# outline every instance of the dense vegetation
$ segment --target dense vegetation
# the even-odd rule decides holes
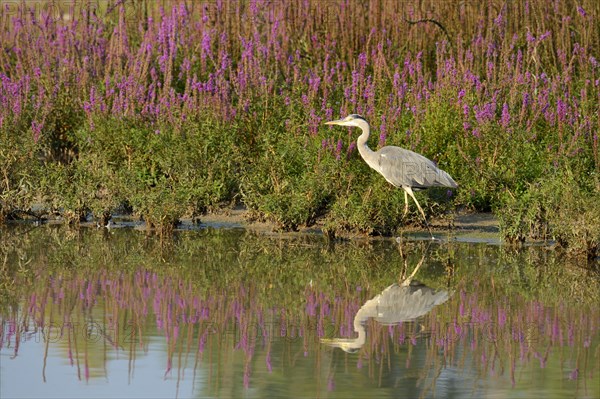
[[[54,2],[49,6],[6,3],[0,14],[0,219],[20,217],[32,211],[32,204],[45,204],[44,210],[75,222],[91,214],[103,223],[115,210],[132,212],[160,229],[169,229],[183,216],[194,216],[234,203],[243,203],[254,217],[270,220],[289,230],[321,220],[328,232],[354,231],[391,235],[405,224],[419,221],[415,210],[404,219],[402,194],[361,162],[353,144],[358,132],[323,126],[324,121],[360,112],[377,130],[370,147],[394,144],[421,152],[437,162],[461,184],[456,192],[441,190],[417,194],[431,216],[455,208],[494,211],[500,219],[503,233],[508,239],[551,238],[580,253],[596,254],[600,243],[600,158],[598,141],[600,96],[600,4],[596,1],[454,2],[346,1],[181,1],[124,1]]]

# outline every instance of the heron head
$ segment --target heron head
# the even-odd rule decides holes
[[[365,119],[361,116],[357,114],[351,114],[346,117],[341,119],[325,122],[325,124],[330,125],[352,126],[359,126],[358,121],[362,121],[365,122]]]

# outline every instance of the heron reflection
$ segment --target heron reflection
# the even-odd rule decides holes
[[[359,336],[355,338],[345,338],[321,339],[321,342],[332,347],[337,347],[347,352],[352,353],[356,352],[365,344],[366,338],[365,324],[369,318],[383,325],[395,325],[401,322],[414,320],[428,313],[435,307],[447,301],[449,297],[449,293],[443,290],[437,291],[412,279],[424,261],[424,256],[409,277],[404,279],[400,284],[394,283],[383,290],[380,294],[369,300],[359,309],[354,318],[354,330]]]

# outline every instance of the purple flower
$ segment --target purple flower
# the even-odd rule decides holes
[[[524,94],[523,92],[522,108],[524,109],[528,108],[527,107],[530,103],[530,97],[528,93],[526,91]]]
[[[386,141],[387,134],[386,132],[387,128],[385,115],[382,115],[381,118],[382,121],[380,127],[379,146],[384,146]]]
[[[320,86],[321,80],[321,78],[317,76],[313,76],[309,77],[309,85],[310,89],[313,93],[317,93]]]
[[[335,152],[336,160],[340,160],[341,152],[343,146],[343,142],[342,139],[339,139],[337,143],[337,144]]]
[[[475,115],[476,120],[480,123],[484,123],[487,121],[494,119],[495,108],[496,104],[492,102],[490,103],[486,103],[483,107],[475,106],[473,108]]]
[[[566,119],[568,108],[567,104],[563,100],[559,98],[557,101],[556,108],[556,112],[558,119],[560,122],[564,122]]]
[[[351,155],[354,151],[356,147],[356,143],[354,142],[352,142],[349,146],[347,152],[347,159],[349,159]]]
[[[587,16],[587,13],[582,6],[578,5],[577,8],[577,10],[580,16],[585,17]]]
[[[493,77],[494,63],[490,61],[489,61],[487,63],[487,75],[488,79],[491,79],[492,75]]]
[[[470,110],[470,109],[469,105],[465,104],[464,106],[463,104],[463,114],[465,118],[469,116]]]
[[[41,134],[43,127],[43,123],[39,123],[36,121],[32,121],[31,125],[31,129],[32,129],[34,143],[37,143]]]
[[[360,53],[358,58],[359,62],[359,68],[361,72],[364,72],[367,62],[367,55],[364,53]]]
[[[544,40],[551,35],[551,32],[549,31],[547,31],[541,35],[538,40],[540,42]]]
[[[503,23],[503,15],[501,11],[495,19],[494,18],[494,23],[500,28]]]
[[[575,368],[569,375],[569,379],[572,380],[577,380],[578,378],[579,372],[578,368]]]
[[[501,118],[501,124],[503,128],[507,128],[510,123],[510,117],[508,105],[507,103],[504,103],[503,106]]]

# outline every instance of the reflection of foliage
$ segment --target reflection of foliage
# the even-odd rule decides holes
[[[30,263],[35,253],[32,242],[32,236],[27,232],[33,228],[28,227],[19,231],[13,231],[9,234],[7,229],[0,229],[0,311],[4,312],[7,306],[15,306],[18,302],[21,296],[23,288],[30,287],[34,280],[34,273]]]
[[[168,355],[167,372],[176,367],[192,367],[175,363],[179,355],[205,356],[208,362],[218,362],[221,348],[238,349],[235,362],[241,362],[244,383],[250,384],[252,369],[270,365],[270,351],[294,352],[301,349],[315,356],[315,367],[324,367],[319,360],[324,353],[317,349],[319,337],[353,336],[353,316],[363,303],[400,277],[404,263],[394,242],[381,240],[327,243],[320,236],[267,236],[240,230],[208,230],[180,232],[169,244],[130,230],[72,230],[49,226],[28,231],[18,227],[0,237],[4,260],[2,282],[12,280],[9,302],[3,296],[2,317],[18,326],[61,327],[56,323],[67,323],[71,334],[82,334],[95,341],[84,347],[85,339],[70,343],[74,353],[144,349],[150,336],[164,335]],[[429,255],[417,278],[433,287],[448,287],[455,293],[448,303],[435,309],[418,322],[389,327],[370,321],[367,325],[368,341],[355,360],[368,366],[371,375],[422,358],[415,353],[427,352],[420,377],[434,384],[436,379],[425,371],[448,367],[467,367],[457,353],[472,352],[474,365],[483,374],[492,366],[514,379],[516,370],[537,358],[559,361],[543,353],[568,344],[577,354],[577,359],[565,358],[582,369],[595,367],[593,362],[584,362],[599,344],[597,329],[599,288],[596,274],[564,264],[559,258],[536,247],[520,252],[483,245],[430,245],[407,243],[403,249],[409,266],[416,264],[424,250]],[[103,356],[88,357],[94,366]]]
[[[112,270],[131,272],[142,268],[164,275],[175,273],[198,287],[221,287],[251,281],[259,282],[266,287],[282,287],[300,294],[308,284],[327,290],[342,286],[383,287],[400,278],[404,264],[396,243],[388,240],[327,242],[322,236],[267,236],[250,231],[211,229],[178,232],[172,241],[136,233],[126,229],[100,230],[85,229],[80,231],[50,225],[44,228],[30,229],[21,227],[8,230],[0,238],[1,254],[5,261],[4,270],[16,271],[18,265],[29,264],[28,270],[35,275],[70,270],[75,273],[95,269],[99,266]],[[472,280],[473,275],[494,280],[496,288],[505,296],[517,292],[531,298],[543,298],[551,304],[564,300],[565,290],[583,290],[577,301],[600,296],[598,285],[589,283],[590,272],[571,265],[564,259],[541,248],[531,247],[518,251],[508,248],[483,245],[429,245],[405,242],[404,250],[409,266],[417,263],[424,249],[429,255],[417,278],[434,287]],[[451,282],[445,272],[450,268],[453,273]],[[28,286],[19,283],[23,290]],[[281,292],[276,289],[270,295]]]

